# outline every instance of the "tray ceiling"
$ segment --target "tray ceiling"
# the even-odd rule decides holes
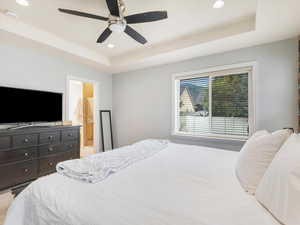
[[[262,37],[264,33],[273,40],[294,35],[300,23],[294,20],[299,20],[300,10],[300,2],[296,0],[277,1],[267,0],[225,0],[225,7],[221,9],[212,9],[213,0],[190,0],[186,1],[160,0],[145,1],[137,0],[125,0],[128,14],[157,10],[168,10],[169,19],[157,22],[131,25],[147,39],[149,44],[142,46],[124,34],[115,33],[103,44],[97,44],[96,40],[107,26],[106,22],[59,13],[56,8],[65,8],[82,11],[104,16],[108,16],[108,10],[104,0],[30,0],[30,6],[24,7],[16,4],[14,0],[1,0],[0,9],[9,10],[17,15],[17,19],[4,15],[0,15],[0,28],[69,52],[80,57],[86,58],[104,67],[108,67],[111,72],[120,72],[173,61],[186,59],[197,56],[230,50],[239,47],[245,47],[268,41]],[[226,40],[228,44],[218,49],[213,46],[218,46]],[[114,44],[115,48],[107,48],[108,43]],[[274,31],[275,23],[280,32]],[[278,16],[283,16],[282,20],[277,22]],[[283,27],[286,23],[290,23],[287,27]],[[295,6],[299,6],[296,10]]]

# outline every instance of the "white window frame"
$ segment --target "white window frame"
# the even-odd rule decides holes
[[[194,134],[182,132],[178,131],[179,119],[179,112],[178,107],[180,99],[180,80],[184,79],[188,79],[207,76],[221,76],[225,75],[219,72],[230,72],[230,70],[238,71],[238,69],[245,70],[243,69],[251,67],[251,72],[249,72],[248,81],[248,96],[249,112],[248,116],[249,126],[249,136],[256,131],[256,109],[255,105],[256,95],[255,86],[258,68],[257,62],[246,62],[242,63],[229,65],[212,67],[208,68],[198,71],[186,72],[172,75],[172,128],[171,135],[176,136],[192,138],[204,138],[226,139],[235,140],[247,140],[249,137],[242,136],[230,135],[208,134]]]

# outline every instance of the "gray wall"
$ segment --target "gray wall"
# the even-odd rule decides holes
[[[173,74],[182,72],[195,71],[210,67],[254,61],[258,62],[258,72],[257,79],[255,83],[256,89],[256,121],[257,129],[267,129],[271,131],[285,127],[292,127],[297,128],[298,102],[297,80],[298,56],[297,38],[287,40],[229,52],[194,59],[186,61],[137,71],[118,74],[113,75],[113,120],[116,144],[120,146],[132,143],[139,140],[147,138],[170,138],[175,142],[210,146],[236,150],[240,149],[242,142],[227,141],[212,139],[191,139],[174,137],[170,137],[171,133],[171,124],[172,84],[171,82]]]
[[[67,76],[72,76],[99,81],[100,85],[100,108],[106,109],[112,107],[112,78],[110,74],[103,73],[99,72],[91,67],[80,62],[72,56],[61,51],[12,34],[5,31],[0,31],[0,85],[6,85],[27,88],[52,91],[65,93]]]
[[[0,85],[32,89],[51,91],[65,93],[66,98],[66,86],[67,76],[71,76],[98,81],[99,83],[99,92],[100,96],[98,106],[99,104],[99,109],[112,109],[112,74],[102,73],[95,69],[85,61],[74,56],[59,50],[12,34],[5,31],[0,31]],[[96,142],[100,142],[98,139],[98,133],[95,133]],[[0,126],[2,129],[8,126]]]

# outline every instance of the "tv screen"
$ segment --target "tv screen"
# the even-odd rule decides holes
[[[56,93],[40,91],[21,89],[6,87],[0,87],[0,124],[20,123],[41,122],[51,122],[62,121],[63,99],[63,93]]]

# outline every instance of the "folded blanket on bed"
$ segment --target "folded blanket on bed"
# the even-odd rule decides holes
[[[101,181],[105,179],[109,176],[131,165],[136,162],[150,157],[155,154],[164,149],[168,146],[169,141],[165,140],[159,140],[151,139],[143,141],[108,152],[95,154],[86,158],[82,159],[71,160],[59,163],[56,168],[58,173],[71,178],[81,181],[89,183],[96,183]]]

